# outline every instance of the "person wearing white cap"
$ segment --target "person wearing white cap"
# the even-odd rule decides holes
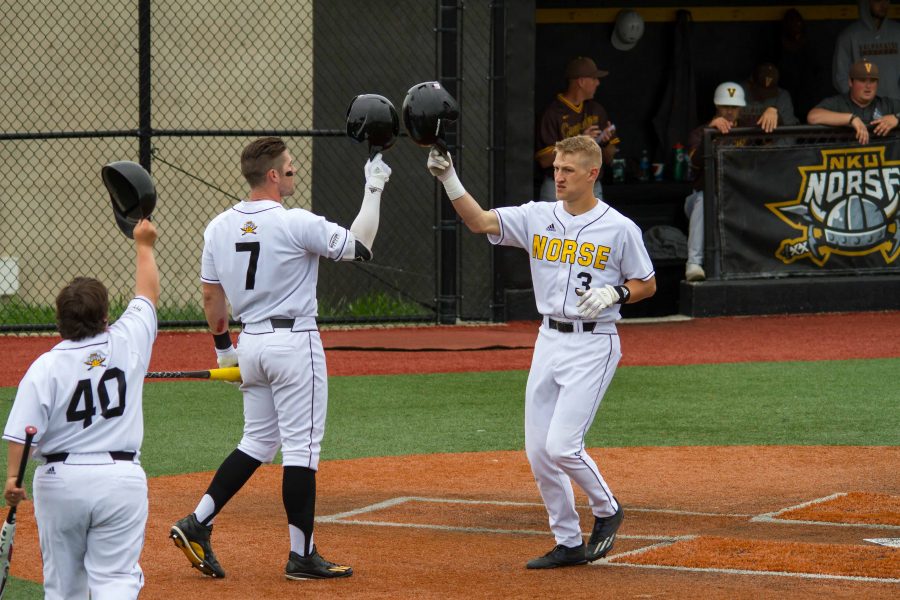
[[[601,149],[603,163],[609,164],[615,154],[619,139],[604,107],[593,99],[601,78],[608,76],[608,71],[598,69],[594,61],[590,57],[578,56],[568,63],[565,73],[568,84],[566,91],[558,94],[543,112],[537,134],[537,148],[535,159],[545,174],[539,196],[540,200],[557,201],[556,188],[552,167],[555,155],[555,142],[577,135],[587,135],[596,141]],[[598,177],[594,187],[594,195],[602,200],[602,187]]]
[[[693,177],[693,192],[686,198],[684,209],[689,221],[687,260],[685,275],[686,280],[690,282],[702,281],[707,278],[703,267],[704,223],[703,197],[704,191],[704,162],[702,154],[703,132],[704,128],[714,128],[723,134],[727,134],[736,126],[742,110],[746,105],[745,93],[742,87],[734,82],[723,82],[715,90],[713,100],[716,107],[716,114],[707,124],[703,124],[691,132],[688,141],[688,149]]]
[[[636,45],[643,35],[645,26],[644,21],[640,14],[633,10],[623,10],[619,12],[616,20],[616,24],[611,36],[611,42],[614,48],[618,50],[625,51],[631,50]]]

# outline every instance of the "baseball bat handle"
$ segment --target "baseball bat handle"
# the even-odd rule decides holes
[[[145,377],[147,378],[170,379],[192,378],[197,379],[207,379],[219,381],[241,382],[240,367],[227,367],[206,370],[192,371],[170,371],[148,372]]]
[[[175,379],[184,378],[193,378],[208,379],[210,376],[210,370],[202,370],[200,371],[170,371],[148,372],[145,378]]]
[[[16,487],[21,487],[23,481],[30,452],[37,429],[33,426],[30,425],[25,428],[26,436],[24,444],[23,453],[20,462],[16,480]]]

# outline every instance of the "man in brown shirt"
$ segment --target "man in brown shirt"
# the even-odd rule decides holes
[[[544,171],[544,179],[541,189],[540,200],[556,201],[556,192],[552,166],[555,154],[554,148],[557,141],[577,135],[589,135],[600,145],[604,163],[609,164],[614,156],[619,141],[615,133],[615,126],[610,122],[605,108],[593,99],[601,78],[607,76],[609,72],[598,69],[594,61],[587,57],[575,57],[566,66],[567,89],[556,96],[543,113],[537,134],[538,146],[535,159]],[[598,178],[594,188],[595,196],[602,199],[602,187]]]

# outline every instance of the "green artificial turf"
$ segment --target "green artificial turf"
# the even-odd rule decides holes
[[[587,446],[747,445],[900,445],[900,406],[892,374],[900,367],[900,359],[730,364],[619,368],[586,441]],[[526,371],[410,375],[330,377],[329,410],[322,459],[331,459],[423,453],[523,449],[523,408]],[[159,382],[145,385],[145,435],[142,463],[150,476],[216,469],[240,439],[242,427],[241,397],[238,388],[224,382]],[[16,388],[0,388],[0,418],[5,422]],[[5,468],[5,453],[0,453],[0,467]]]

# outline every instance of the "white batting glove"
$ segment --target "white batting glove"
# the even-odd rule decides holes
[[[428,154],[427,167],[430,173],[440,181],[443,182],[456,173],[450,155],[442,152],[434,145]]]
[[[450,155],[433,146],[430,151],[426,165],[430,173],[443,183],[448,198],[452,201],[462,197],[466,192],[455,170]]]
[[[219,368],[233,367],[238,365],[238,355],[234,346],[229,346],[229,348],[222,350],[216,348],[217,361]]]
[[[368,160],[364,167],[364,172],[366,180],[366,184],[367,188],[375,188],[379,191],[383,191],[385,185],[388,181],[392,171],[390,167],[383,161],[381,152],[375,155],[376,156]]]
[[[608,284],[601,288],[592,288],[587,290],[580,298],[577,304],[577,309],[580,315],[586,319],[594,319],[604,310],[610,306],[619,302],[622,297],[614,286]]]

